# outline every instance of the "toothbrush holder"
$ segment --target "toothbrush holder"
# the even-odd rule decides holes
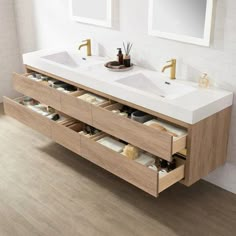
[[[124,66],[127,67],[131,67],[131,59],[130,55],[125,55],[123,59]]]

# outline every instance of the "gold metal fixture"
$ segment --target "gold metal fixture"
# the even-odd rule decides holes
[[[86,40],[81,41],[86,43],[81,44],[78,49],[80,50],[82,47],[87,47],[87,56],[92,56],[91,49],[91,40],[90,39],[86,39]]]
[[[176,59],[172,59],[169,61],[166,62],[171,64],[167,65],[162,68],[162,72],[164,72],[166,69],[171,68],[170,79],[175,80],[176,78]]]

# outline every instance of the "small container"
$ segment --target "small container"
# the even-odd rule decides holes
[[[164,169],[167,168],[168,164],[169,163],[165,160],[161,159],[159,159],[160,168]]]
[[[112,110],[112,113],[119,114],[120,112],[120,110],[116,109],[118,110]]]
[[[151,119],[153,117],[141,111],[136,111],[131,114],[131,119],[136,121],[140,123],[144,123]]]
[[[201,77],[199,81],[199,87],[204,88],[209,88],[209,81],[208,74],[206,73],[204,73]]]
[[[172,162],[168,162],[167,165],[167,172],[169,172],[175,169],[176,169],[176,161],[174,158]]]
[[[34,105],[34,100],[30,97],[24,97],[24,100],[23,98],[22,104],[26,106],[30,105]]]
[[[118,114],[121,115],[119,116],[126,117],[127,119],[128,115],[126,112],[122,112]]]
[[[127,67],[131,67],[131,59],[130,55],[125,55],[124,58],[124,66]]]

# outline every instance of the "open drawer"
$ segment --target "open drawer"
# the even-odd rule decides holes
[[[111,103],[108,99],[102,97],[89,92],[82,89],[79,89],[79,90],[70,94],[61,94],[61,108],[63,112],[77,119],[86,123],[87,124],[92,125],[92,108],[93,106],[97,107],[98,106],[102,107],[107,105]],[[95,100],[95,102],[92,102],[91,98]],[[95,105],[96,101],[98,103]]]
[[[144,150],[160,157],[169,161],[173,160],[172,159],[172,155],[186,148],[186,141],[187,135],[186,133],[180,137],[176,138],[169,134],[165,132],[160,131],[156,129],[130,119],[126,117],[120,116],[112,112],[114,110],[118,110],[124,105],[117,103],[103,107],[98,107],[92,106],[93,126],[104,131],[105,132],[132,144]]]
[[[79,133],[83,128],[83,123],[72,118],[67,117],[65,120],[57,122],[52,122],[51,131],[52,140],[58,143],[77,154],[81,155],[81,136]]]
[[[148,193],[156,197],[160,194],[159,193],[166,189],[172,185],[178,182],[184,178],[184,160],[182,160],[177,158],[177,168],[168,173],[160,178],[158,171],[153,170],[144,165],[140,164],[135,161],[127,159],[121,154],[112,150],[112,149],[106,147],[97,142],[102,136],[95,136],[95,138],[89,138],[82,136],[81,139],[81,156],[82,156],[97,165],[112,173]]]
[[[22,123],[43,134],[58,143],[76,153],[80,155],[80,139],[81,135],[78,133],[83,130],[83,123],[79,121],[69,117],[66,115],[56,111],[64,119],[60,121],[54,121],[28,108],[28,107],[19,103],[25,97],[21,97],[14,100],[4,97],[4,109],[6,114],[14,118]]]
[[[15,73],[13,75],[13,86],[15,90],[25,95],[33,98],[43,103],[51,106],[55,108],[56,109],[61,110],[61,106],[60,99],[61,92],[60,92],[44,83],[35,81],[28,78],[32,73],[27,73],[22,75]]]
[[[45,135],[46,136],[51,138],[51,127],[52,121],[47,118],[31,110],[25,106],[20,104],[19,101],[22,98],[18,98],[14,100],[4,97],[4,110],[6,114],[14,118],[24,124],[41,133]]]

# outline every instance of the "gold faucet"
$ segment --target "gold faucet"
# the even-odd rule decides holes
[[[86,43],[80,45],[78,49],[79,50],[83,47],[87,47],[87,56],[92,56],[91,49],[91,40],[89,39],[81,41]]]
[[[169,61],[166,62],[171,64],[165,66],[162,68],[162,72],[164,72],[167,68],[171,68],[170,79],[174,80],[175,78],[176,80],[176,59],[172,59]]]

